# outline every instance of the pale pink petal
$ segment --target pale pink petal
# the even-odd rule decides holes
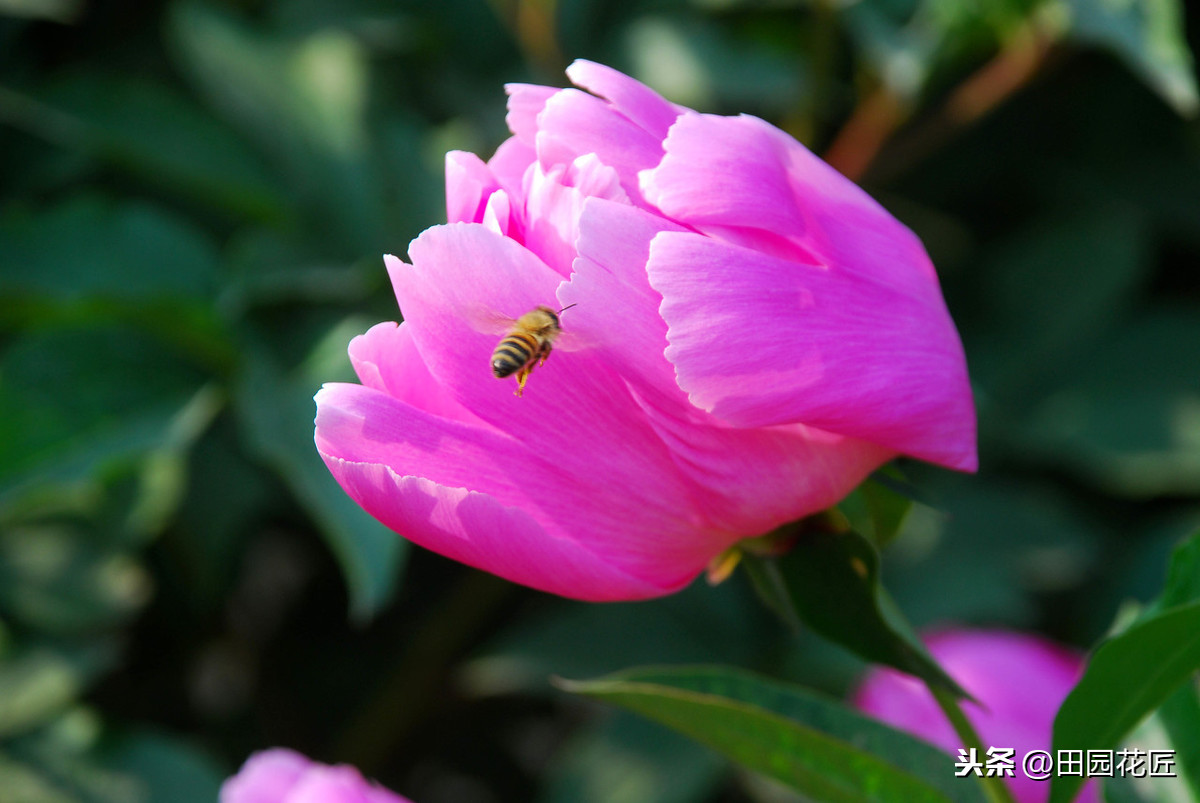
[[[484,426],[482,422],[454,399],[441,384],[433,380],[411,337],[411,327],[406,323],[385,322],[375,325],[367,332],[352,339],[348,349],[351,361],[358,377],[364,386],[378,390],[433,415],[461,422]]]
[[[864,192],[785,133],[752,116],[724,117],[689,113],[680,118],[665,141],[666,155],[658,167],[641,175],[644,197],[667,215],[710,234],[781,256],[783,237],[801,262],[818,261],[838,271],[857,273],[925,301],[941,296],[932,266],[917,237]]]
[[[667,357],[675,368],[677,380],[695,405],[734,425],[747,427],[800,423],[880,445],[892,450],[958,469],[972,470],[976,467],[974,412],[961,345],[939,295],[933,304],[857,274],[782,260],[695,234],[664,232],[651,245],[648,269],[651,284],[664,297],[661,312],[669,327]]]
[[[484,208],[489,198],[500,186],[488,166],[473,153],[459,151],[452,151],[447,153],[445,161],[447,218],[449,222],[478,222],[482,220]]]
[[[275,803],[409,803],[406,799],[364,779],[357,769],[346,765],[332,766],[316,765],[303,777],[286,800],[280,800]]]
[[[584,60],[577,60],[566,69],[567,75],[575,85],[608,100],[627,118],[658,140],[663,140],[680,112],[678,108],[665,100],[650,88],[622,73],[604,65]]]
[[[313,762],[297,752],[281,747],[256,753],[248,758],[238,773],[223,782],[219,795],[219,803],[285,803],[290,792],[304,774],[313,766]]]
[[[601,163],[594,154],[585,154],[567,166],[556,166],[547,173],[538,165],[533,169],[526,202],[526,217],[529,222],[523,244],[564,277],[570,276],[575,255],[579,223],[584,203],[590,195],[627,202],[627,197],[620,186],[618,176],[613,169]]]
[[[482,217],[481,223],[491,230],[502,236],[511,236],[515,231],[511,205],[508,194],[501,189],[492,194],[489,198]]]
[[[487,163],[489,169],[514,202],[515,207],[522,206],[524,197],[521,191],[528,169],[536,160],[536,153],[531,143],[527,144],[514,136],[502,143]]]
[[[506,122],[509,129],[515,137],[529,147],[534,147],[538,130],[538,117],[551,97],[561,90],[551,87],[518,83],[505,84],[505,90],[508,95]]]
[[[538,118],[538,132],[536,136],[536,150],[540,164],[547,170],[555,165],[571,164],[578,156],[594,153],[602,163],[615,169],[620,177],[622,186],[632,199],[642,197],[638,185],[638,172],[657,165],[662,156],[661,141],[625,117],[603,100],[575,89],[564,89],[549,98]]]

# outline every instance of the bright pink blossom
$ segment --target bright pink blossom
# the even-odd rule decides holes
[[[928,257],[916,236],[858,188],[781,131],[756,118],[704,115],[670,104],[643,85],[603,65],[579,61],[567,73],[581,90],[511,85],[508,122],[513,134],[487,163],[462,151],[446,156],[448,224],[427,229],[409,248],[411,264],[385,257],[405,323],[381,323],[350,343],[350,355],[362,385],[328,384],[317,394],[316,446],[342,487],[374,517],[417,544],[532,587],[589,601],[656,597],[682,588],[728,546],[834,504],[880,464],[901,453],[966,471],[976,468],[973,407],[962,350]],[[490,373],[490,356],[501,335],[478,323],[490,314],[515,318],[541,304],[558,309],[571,305],[552,359],[533,373],[522,399]]]
[[[245,763],[239,772],[225,781],[220,790],[219,803],[410,803],[407,799],[363,778],[357,769],[346,765],[330,766],[314,762],[292,750],[277,748],[253,754]]]
[[[1053,721],[1058,709],[1082,673],[1084,662],[1080,654],[1031,634],[1000,631],[947,629],[930,634],[924,640],[934,658],[983,706],[964,702],[964,711],[986,747],[1014,749],[1015,775],[1007,781],[1019,803],[1042,803],[1048,798],[1049,782],[1030,779],[1021,772],[1021,759],[1031,750],[1051,750]],[[890,669],[873,668],[852,698],[856,708],[938,746],[958,758],[958,750],[964,746],[926,687],[917,679]],[[1095,803],[1100,799],[1095,784],[1086,785],[1077,801]],[[978,757],[986,766],[987,756]]]

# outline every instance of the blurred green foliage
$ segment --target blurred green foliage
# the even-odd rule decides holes
[[[917,625],[948,621],[1029,628],[1084,647],[1106,631],[1125,600],[1156,597],[1173,544],[1200,520],[1200,146],[1191,31],[1176,0],[864,0],[856,1],[644,0],[616,5],[589,0],[163,0],[134,4],[85,0],[0,0],[0,800],[39,803],[214,800],[217,784],[253,750],[284,743],[325,761],[348,760],[417,801],[778,801],[780,791],[734,773],[708,750],[649,723],[592,707],[550,689],[548,674],[582,679],[645,663],[726,662],[841,694],[859,669],[854,659],[806,634],[791,638],[756,602],[744,577],[642,605],[582,605],[515,588],[406,546],[360,511],[331,480],[311,445],[312,395],[322,382],[348,378],[348,338],[397,314],[380,259],[443,218],[440,169],[447,148],[489,153],[503,138],[503,81],[563,82],[561,67],[577,56],[606,62],[703,111],[757,114],[787,129],[859,181],[926,241],[965,343],[979,404],[982,471],[972,478],[902,463],[903,481],[865,487],[844,510],[883,550],[882,581]],[[1167,722],[1188,729],[1186,706]],[[896,494],[917,498],[906,516]]]

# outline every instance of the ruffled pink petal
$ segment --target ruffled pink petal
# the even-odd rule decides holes
[[[551,87],[518,83],[505,84],[505,90],[508,96],[506,123],[515,138],[532,149],[535,145],[538,128],[538,117],[543,110],[549,98],[561,90]]]
[[[289,793],[305,773],[313,766],[313,762],[297,752],[281,747],[256,753],[248,758],[238,773],[224,781],[219,792],[219,803],[284,803]]]
[[[669,129],[680,113],[679,109],[645,85],[616,70],[601,64],[584,60],[576,60],[566,70],[567,76],[575,85],[610,101],[621,114],[659,141],[665,139]]]
[[[432,378],[460,404],[525,451],[522,456],[490,440],[477,459],[464,445],[446,452],[445,475],[432,476],[440,458],[413,454],[408,442],[402,455],[366,455],[365,460],[386,464],[399,475],[414,474],[451,486],[485,491],[507,505],[514,502],[547,529],[598,555],[605,562],[659,590],[677,587],[699,572],[712,556],[728,545],[730,534],[711,529],[695,505],[699,490],[674,468],[673,458],[644,417],[615,365],[621,357],[590,346],[577,351],[556,348],[551,360],[532,374],[523,398],[513,397],[514,381],[494,379],[489,366],[491,353],[502,335],[479,324],[479,312],[490,308],[513,318],[540,303],[555,304],[554,293],[562,279],[524,248],[477,225],[455,224],[429,229],[409,247],[413,266],[390,260],[389,268],[414,344]],[[532,507],[514,496],[506,497],[502,482],[510,476],[520,483],[510,491],[527,490]],[[383,422],[399,413],[379,410],[360,416],[367,421]],[[363,463],[364,455],[347,456],[321,448],[324,453]],[[571,310],[563,314],[563,327],[572,334]],[[609,300],[600,296],[587,302],[603,309]],[[429,449],[446,449],[445,444],[432,438]],[[403,440],[404,432],[376,441]],[[549,581],[520,580],[541,588]],[[501,473],[491,471],[488,454]]]
[[[645,268],[653,238],[662,230],[680,230],[673,224],[640,209],[598,199],[588,199],[580,221],[579,258],[570,282],[558,292],[562,302],[580,304],[571,310],[573,328],[595,337],[593,344],[620,356],[622,373],[636,388],[642,413],[672,453],[677,469],[705,490],[700,503],[712,527],[742,535],[762,533],[833,504],[892,454],[879,446],[797,425],[750,430],[733,428],[692,406],[676,383],[672,367],[665,359],[668,329],[658,311],[663,298],[650,285]],[[591,302],[599,297],[609,300],[604,307]]]
[[[782,243],[795,250],[798,261],[818,261],[837,271],[857,273],[925,301],[941,297],[935,272],[917,237],[872,198],[785,133],[752,116],[724,117],[691,113],[680,117],[665,142],[666,155],[658,167],[641,175],[643,195],[667,215],[713,235],[781,256]]]
[[[621,188],[616,171],[601,163],[594,154],[585,154],[567,166],[556,166],[547,173],[539,165],[534,168],[527,194],[526,217],[529,222],[524,241],[525,246],[564,277],[570,276],[575,257],[579,223],[584,203],[590,195],[627,202],[627,196]]]
[[[481,222],[487,200],[500,186],[488,166],[474,154],[461,151],[452,151],[447,153],[445,161],[447,218],[449,222]]]
[[[651,285],[664,296],[661,312],[669,327],[667,357],[674,366],[678,382],[695,405],[736,426],[750,427],[800,423],[870,442],[929,461],[964,470],[976,468],[974,411],[961,345],[939,295],[932,303],[857,274],[782,260],[696,234],[667,232],[657,236],[651,246],[648,270]]]
[[[630,197],[640,199],[641,193],[638,184],[638,172],[657,165],[662,156],[661,140],[628,119],[602,99],[574,89],[564,89],[550,97],[539,115],[536,147],[539,163],[547,170],[556,165],[571,164],[578,156],[593,153],[604,163],[617,171],[623,187]]]
[[[746,429],[724,426],[712,416],[688,406],[672,405],[659,409],[647,400],[642,409],[662,441],[670,448],[679,471],[706,490],[699,504],[710,525],[729,532],[731,542],[752,535],[766,533],[784,524],[833,506],[894,454],[877,445],[799,425]]]

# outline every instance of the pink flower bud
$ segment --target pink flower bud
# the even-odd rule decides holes
[[[1053,721],[1059,707],[1084,670],[1082,655],[1034,635],[1003,631],[948,629],[929,634],[924,640],[932,655],[959,684],[983,705],[963,702],[964,712],[976,730],[985,748],[1012,749],[1016,765],[1007,781],[1019,803],[1044,803],[1049,793],[1049,781],[1028,778],[1022,769],[1023,757],[1031,751],[1051,749]],[[942,748],[958,759],[963,744],[925,686],[919,680],[891,669],[872,668],[852,698],[854,706],[866,713]],[[1082,803],[1098,803],[1099,795],[1095,783],[1089,783],[1077,799]],[[988,755],[976,755],[979,762],[987,769]]]
[[[407,799],[363,778],[357,769],[346,765],[330,766],[314,762],[300,754],[287,749],[276,748],[253,754],[245,763],[239,772],[225,781],[220,792],[219,803],[410,803]]]
[[[622,600],[654,597],[679,590],[730,545],[833,505],[881,464],[902,453],[968,472],[976,467],[974,410],[961,344],[944,304],[933,266],[916,236],[872,199],[782,131],[757,118],[704,115],[673,105],[645,86],[603,65],[578,60],[567,72],[581,90],[511,85],[508,122],[513,134],[487,163],[470,153],[452,152],[446,159],[448,224],[429,228],[409,246],[409,260],[385,259],[405,323],[381,323],[350,343],[350,355],[362,385],[328,384],[317,394],[316,447],[343,488],[374,517],[417,544],[522,584],[582,600]],[[552,359],[536,368],[518,399],[515,380],[493,377],[492,355],[514,319],[540,306],[562,311]]]

